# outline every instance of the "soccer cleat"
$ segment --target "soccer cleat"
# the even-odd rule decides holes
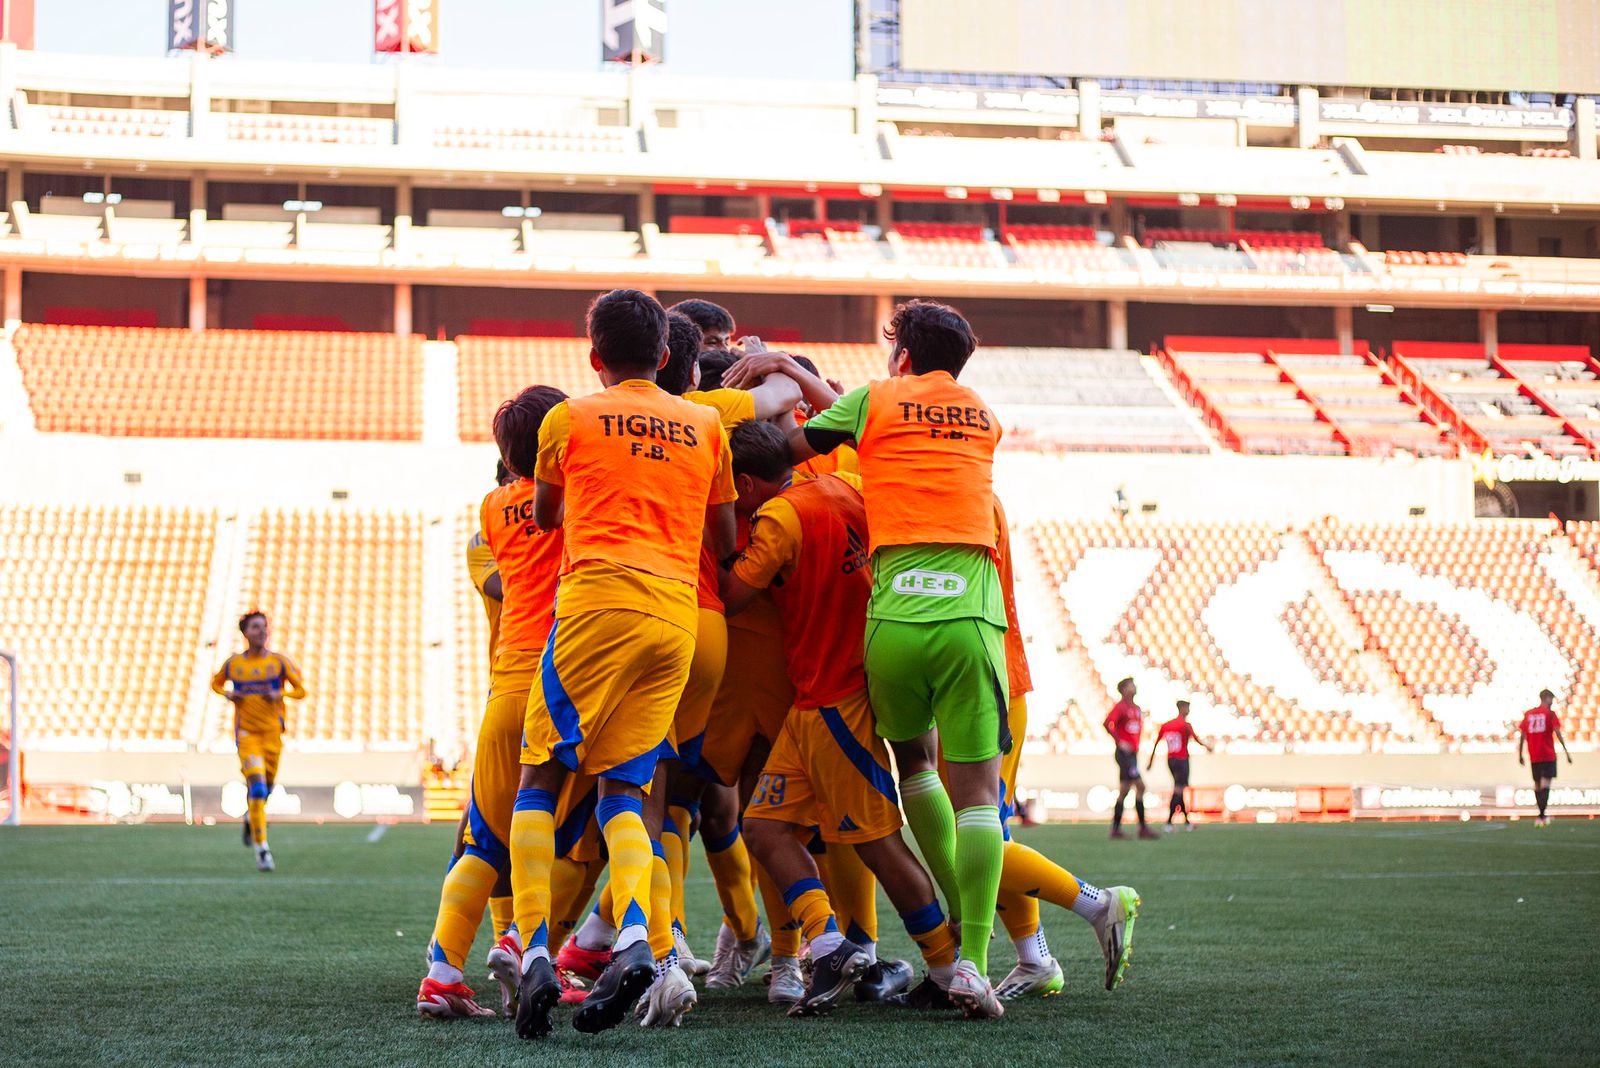
[[[508,932],[502,935],[488,953],[487,960],[488,976],[499,985],[503,1014],[509,1017],[515,1016],[519,981],[520,962],[523,950],[518,937]]]
[[[654,981],[646,994],[633,1011],[643,1027],[679,1027],[684,1016],[693,1009],[697,1002],[697,994],[691,982],[680,964],[666,969]]]
[[[756,965],[762,946],[758,928],[758,937],[742,942],[735,942],[725,945],[720,937],[715,959],[705,981],[707,989],[732,989],[743,985]],[[770,937],[765,945],[770,956]]]
[[[789,1010],[788,1015],[797,1017],[821,1015],[830,1011],[850,986],[867,970],[868,960],[865,952],[858,946],[845,939],[836,949],[820,958],[814,958],[811,979],[804,997]]]
[[[533,959],[519,977],[515,1023],[518,1037],[525,1040],[548,1037],[553,1030],[552,1013],[561,996],[561,987],[552,964],[547,957],[541,956]]]
[[[608,949],[591,950],[579,946],[574,938],[568,938],[558,952],[554,966],[560,971],[570,972],[577,976],[593,982],[601,976],[612,959],[612,951]]]
[[[1146,826],[1140,826],[1137,837],[1140,839],[1159,839],[1160,835]]]
[[[651,984],[655,973],[655,964],[647,941],[638,941],[624,950],[613,953],[611,962],[574,1014],[572,1026],[581,1032],[593,1034],[613,1028],[622,1022],[633,1005]]]
[[[275,871],[275,863],[270,849],[263,847],[258,847],[256,853],[256,864],[258,872],[269,873]]]
[[[1136,891],[1127,886],[1109,887],[1105,892],[1108,896],[1107,909],[1093,925],[1106,962],[1105,990],[1112,990],[1122,982],[1131,957],[1134,926],[1142,900]]]
[[[587,997],[589,988],[585,980],[566,971],[558,971],[557,976],[561,989],[560,1004],[579,1004]]]
[[[980,974],[972,961],[964,960],[957,962],[955,975],[948,990],[948,997],[970,1019],[997,1019],[1004,1015],[1004,1008],[997,997],[988,979]]]
[[[1064,978],[1060,964],[1051,956],[1038,964],[1024,964],[1019,962],[1000,984],[995,993],[1003,1000],[1013,1000],[1035,996],[1047,998],[1058,995],[1063,990]]]
[[[711,963],[696,957],[687,943],[686,938],[681,928],[674,927],[674,944],[680,969],[691,978],[699,977],[707,974],[711,968]]]
[[[254,844],[252,831],[250,825],[248,815],[243,820],[242,835],[242,843],[247,848],[251,848]]]
[[[914,988],[889,999],[889,1003],[901,1007],[923,1010],[948,1010],[956,1007],[947,994],[930,975],[925,975],[922,981]]]
[[[1128,836],[1122,831],[1120,827],[1113,827],[1109,834],[1109,838],[1113,840],[1119,840],[1126,839]]]
[[[461,982],[446,984],[424,977],[420,986],[417,997],[417,1011],[422,1015],[437,1019],[491,1017],[495,1015],[492,1009],[479,1005],[474,999],[474,991]]]
[[[757,949],[753,962],[752,967],[757,967],[771,959],[772,938],[766,926],[758,920],[757,932],[755,938]]]
[[[877,961],[870,965],[854,985],[855,999],[859,1002],[879,1003],[886,1002],[908,989],[914,972],[910,963],[903,960]]]
[[[798,957],[773,957],[769,975],[768,1001],[774,1004],[794,1005],[803,1000],[807,992]]]

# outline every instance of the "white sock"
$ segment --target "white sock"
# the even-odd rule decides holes
[[[818,935],[809,942],[812,961],[817,961],[826,956],[840,946],[844,941],[843,935],[836,931],[829,931]]]
[[[868,966],[878,963],[877,942],[867,942],[860,946],[865,953],[868,959]]]
[[[1041,926],[1034,934],[1013,940],[1017,955],[1019,965],[1041,965],[1049,956],[1048,946]]]
[[[617,937],[618,930],[592,909],[574,937],[576,943],[580,948],[590,950],[601,950],[610,947]]]
[[[461,970],[443,961],[432,961],[429,966],[427,978],[440,983],[448,985],[462,982],[463,974]]]
[[[1104,890],[1079,879],[1080,890],[1071,907],[1071,911],[1091,922],[1099,920],[1109,906],[1109,894]]]
[[[546,945],[538,945],[524,950],[520,964],[520,971],[525,973],[531,965],[534,960],[541,958],[550,961],[548,949]]]
[[[637,942],[648,942],[649,933],[647,926],[643,924],[629,924],[619,931],[613,945],[613,953],[619,953],[627,949]]]
[[[674,950],[655,963],[655,969],[654,982],[660,982],[672,970],[679,967],[678,953]]]
[[[953,962],[948,964],[929,967],[929,975],[941,990],[948,990],[950,984],[954,977],[957,965]]]

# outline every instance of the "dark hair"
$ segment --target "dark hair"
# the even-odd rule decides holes
[[[942,303],[917,299],[897,305],[890,322],[883,330],[884,337],[892,343],[895,355],[904,350],[909,353],[913,373],[920,375],[943,370],[957,378],[978,344],[968,321],[955,309]]]
[[[539,431],[545,417],[552,408],[566,399],[566,394],[556,387],[537,385],[525,388],[515,397],[504,402],[497,411],[493,420],[493,434],[505,466],[513,476],[531,478],[534,474],[539,444]]]
[[[1548,698],[1554,698],[1555,694],[1550,689],[1544,689],[1540,691],[1539,696],[1541,699]]]
[[[681,314],[693,321],[704,332],[732,333],[735,327],[735,322],[731,314],[723,307],[713,302],[702,299],[687,299],[672,306],[669,311]]]
[[[793,468],[787,438],[784,433],[771,423],[755,420],[748,420],[735,426],[729,435],[734,475],[746,474],[768,482],[782,481]]]
[[[1116,689],[1119,694],[1127,686],[1131,685],[1135,682],[1132,677],[1125,677],[1116,684]]]
[[[793,355],[791,358],[799,365],[815,377],[822,378],[821,373],[817,366],[809,357],[802,355]]]
[[[637,290],[617,289],[596,297],[587,310],[587,334],[602,364],[609,370],[619,373],[636,372],[645,377],[654,377],[667,339],[668,326],[665,312],[655,299]]]
[[[495,472],[495,481],[496,485],[503,485],[512,480],[509,470],[503,460],[497,458]]]
[[[686,316],[678,312],[667,312],[669,360],[666,365],[658,370],[656,378],[657,386],[669,393],[679,396],[689,391],[693,385],[693,372],[703,341],[703,334],[699,326]]]
[[[703,350],[699,353],[698,362],[701,373],[700,390],[706,391],[722,388],[722,375],[739,358],[726,350]]]
[[[1176,706],[1180,711],[1190,709],[1190,702],[1187,700],[1180,700],[1176,702]]]
[[[252,609],[241,616],[238,622],[238,627],[241,633],[244,633],[251,620],[258,617],[267,623],[267,617],[264,612]]]

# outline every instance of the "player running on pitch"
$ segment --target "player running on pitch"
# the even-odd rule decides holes
[[[1134,701],[1136,686],[1132,678],[1125,678],[1117,684],[1119,699],[1108,714],[1102,725],[1115,742],[1115,754],[1119,775],[1119,788],[1114,807],[1110,838],[1119,839],[1126,837],[1121,828],[1126,799],[1130,791],[1134,793],[1140,838],[1159,838],[1157,834],[1148,828],[1144,803],[1145,787],[1138,765],[1137,755],[1143,724],[1143,712]]]
[[[1209,752],[1213,752],[1211,745],[1197,735],[1189,721],[1190,701],[1181,700],[1176,703],[1177,715],[1159,727],[1145,768],[1150,771],[1158,751],[1165,745],[1168,767],[1174,783],[1165,830],[1172,833],[1174,816],[1180,809],[1183,813],[1183,827],[1193,831],[1186,799],[1190,770],[1188,744],[1191,740]]]
[[[1547,689],[1540,691],[1540,705],[1525,712],[1519,726],[1518,755],[1519,766],[1525,764],[1524,749],[1531,766],[1538,812],[1534,826],[1546,827],[1550,821],[1546,811],[1552,782],[1557,773],[1555,742],[1559,742],[1569,764],[1572,759],[1560,730],[1560,723],[1553,710],[1554,693]]]

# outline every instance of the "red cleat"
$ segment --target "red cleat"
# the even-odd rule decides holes
[[[1159,840],[1161,835],[1146,826],[1142,826],[1139,831],[1137,837],[1141,839]]]
[[[494,1011],[475,1003],[474,992],[463,983],[444,984],[425,977],[419,989],[417,1000],[417,1011],[422,1015],[442,1019],[457,1018],[490,1017],[495,1015]]]
[[[611,949],[597,950],[588,950],[577,945],[575,939],[569,938],[562,946],[557,955],[555,965],[557,972],[569,972],[578,977],[591,981],[597,980],[611,962],[612,954]]]
[[[1119,840],[1126,839],[1128,836],[1122,831],[1120,827],[1113,827],[1109,834],[1109,838],[1113,840]]]
[[[563,969],[556,974],[561,988],[560,1004],[579,1004],[585,1000],[589,992],[584,980]]]

